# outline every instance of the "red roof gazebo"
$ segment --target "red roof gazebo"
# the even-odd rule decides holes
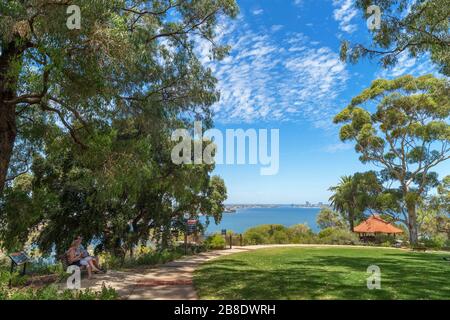
[[[403,230],[399,229],[388,222],[382,219],[379,215],[375,214],[354,228],[354,233],[365,234],[398,234],[403,233]]]

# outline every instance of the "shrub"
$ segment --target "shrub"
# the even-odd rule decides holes
[[[298,224],[287,228],[282,225],[261,225],[248,229],[243,235],[245,244],[248,245],[273,244],[285,244],[289,243],[300,244],[306,244],[317,243],[317,237],[306,224]]]
[[[244,238],[244,243],[247,245],[254,245],[267,244],[269,243],[269,239],[263,234],[262,234],[255,230],[249,230],[245,232],[243,236]]]
[[[286,244],[290,242],[286,230],[277,230],[279,231],[274,231],[274,232],[271,238],[271,243],[278,244]]]
[[[426,247],[436,249],[440,249],[446,247],[447,237],[441,234],[437,234],[429,238],[423,239],[420,240],[422,241],[425,246]]]
[[[271,225],[262,225],[251,228],[246,231],[243,235],[245,244],[257,245],[262,244],[275,244],[286,243],[290,240],[288,235],[287,228],[282,225],[275,224]]]
[[[342,219],[341,215],[337,212],[332,210],[329,208],[322,208],[318,215],[317,214],[316,222],[320,229],[333,228],[343,228],[347,225],[346,224]]]
[[[167,262],[172,261],[181,257],[184,255],[184,246],[180,247],[176,247],[168,249],[160,250],[154,250],[150,248],[145,249],[143,248],[138,248],[135,253],[132,257],[128,256],[124,258],[125,259],[106,253],[102,253],[100,256],[101,264],[105,266],[108,269],[113,269],[130,268],[138,266],[149,266],[166,263]],[[190,252],[198,252],[200,249],[193,250],[192,246]]]
[[[214,234],[214,235],[206,239],[205,243],[206,245],[209,249],[220,250],[225,248],[226,244],[226,242],[222,235],[218,234]]]
[[[298,225],[294,225],[288,228],[288,233],[289,231],[290,236],[294,237],[297,236],[312,235],[313,233],[312,231],[307,224],[296,224]]]
[[[392,242],[388,241],[385,241],[379,244],[381,245],[379,246],[384,247],[392,247]]]
[[[39,289],[28,288],[24,289],[9,289],[5,287],[0,287],[0,300],[114,300],[118,299],[118,295],[115,289],[103,286],[101,291],[96,292],[89,289],[85,290],[69,290],[59,291],[56,285],[50,285]]]
[[[318,235],[320,243],[325,244],[355,244],[359,243],[357,235],[353,233],[348,230],[337,228],[327,228],[320,231]]]
[[[304,224],[298,224],[288,228],[287,232],[290,240],[290,243],[299,244],[308,244],[317,243],[316,235],[313,232],[309,227],[308,225]]]

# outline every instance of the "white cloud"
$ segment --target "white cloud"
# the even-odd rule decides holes
[[[220,62],[207,63],[219,81],[218,88],[221,92],[221,101],[213,106],[216,120],[220,122],[287,121],[312,121],[317,127],[330,126],[332,117],[337,113],[339,106],[335,101],[337,97],[345,88],[349,76],[345,64],[340,61],[337,53],[328,48],[317,44],[313,45],[308,37],[301,33],[285,34],[284,38],[272,38],[270,34],[252,31],[242,19],[222,28],[225,32],[222,40],[232,46],[231,56]],[[201,50],[207,52],[206,48]]]
[[[299,6],[303,5],[303,0],[294,0],[294,5]]]
[[[355,6],[355,0],[333,0],[333,6],[337,8],[333,12],[333,16],[336,21],[339,22],[339,26],[340,30],[349,33],[354,33],[357,29],[357,25],[351,22],[357,16],[358,12]]]
[[[347,143],[337,142],[339,143],[331,144],[325,147],[324,151],[330,153],[336,153],[336,152],[349,150],[353,148],[353,145]]]
[[[253,15],[260,15],[264,13],[264,10],[259,8],[260,9],[254,9],[252,12]]]
[[[274,32],[281,31],[279,30],[283,29],[284,26],[282,25],[273,25],[271,28],[272,31]]]
[[[389,79],[398,77],[404,75],[409,74],[417,76],[430,73],[437,74],[437,69],[430,60],[428,54],[423,55],[417,58],[410,57],[407,51],[401,53],[398,57],[398,61],[393,66],[386,69],[382,69],[376,73],[376,78],[387,78]]]

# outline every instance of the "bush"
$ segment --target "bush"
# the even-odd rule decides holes
[[[339,213],[330,209],[331,208],[322,208],[318,215],[317,214],[316,222],[320,229],[333,228],[343,228],[346,226],[346,222],[344,221]]]
[[[306,224],[298,224],[287,228],[282,225],[261,225],[248,229],[243,235],[245,244],[248,245],[273,244],[286,244],[290,243],[295,244],[306,244],[317,243],[317,237]]]
[[[298,224],[288,228],[288,234],[290,239],[290,243],[297,244],[308,244],[317,243],[316,235],[315,235],[309,227],[305,224]]]
[[[205,244],[207,248],[216,250],[220,250],[225,248],[226,244],[226,242],[222,235],[218,234],[214,234],[214,235],[206,239]]]
[[[448,241],[446,236],[441,234],[437,234],[429,238],[423,239],[421,239],[421,242],[423,242],[424,246],[428,248],[437,249],[441,249],[445,247],[446,247],[446,242]]]
[[[288,244],[290,241],[286,230],[280,230],[274,232],[271,238],[271,243],[280,244]]]
[[[325,244],[342,244],[340,245],[349,244],[358,244],[359,242],[357,235],[353,233],[348,230],[337,228],[327,228],[320,231],[318,235],[320,243]]]
[[[158,250],[154,250],[150,248],[143,248],[141,247],[137,249],[132,257],[128,256],[124,258],[125,259],[106,253],[102,253],[100,256],[101,264],[105,266],[107,269],[111,269],[132,268],[138,266],[151,266],[159,264],[163,264],[174,260],[180,258],[184,255],[184,246],[180,247],[175,247],[170,249]],[[200,246],[193,248],[191,245],[190,252],[199,252],[201,247]]]
[[[267,244],[269,243],[269,239],[263,234],[255,230],[250,230],[249,228],[249,230],[245,232],[243,236],[244,238],[244,243],[247,245],[254,245]]]
[[[51,285],[38,289],[29,288],[23,289],[9,289],[4,286],[0,287],[0,300],[114,300],[118,299],[118,295],[115,289],[103,286],[101,291],[96,292],[89,289],[83,290],[69,290],[59,291],[56,285]]]
[[[103,286],[101,291],[96,292],[91,290],[82,290],[78,291],[70,290],[61,291],[56,284],[46,285],[38,289],[29,287],[25,287],[28,281],[32,276],[28,275],[22,276],[18,271],[10,275],[9,266],[0,264],[0,300],[113,300],[118,298],[118,295],[115,289]],[[49,265],[48,270],[38,264],[34,269],[31,265],[28,270],[49,271],[54,269],[57,275],[62,266],[58,265]],[[37,273],[33,273],[33,275],[42,275],[38,271]],[[12,289],[8,286],[11,279]]]
[[[385,241],[379,244],[381,245],[379,246],[384,247],[392,247],[393,245],[391,241]]]
[[[262,225],[251,228],[246,231],[243,236],[245,244],[255,245],[264,244],[275,244],[286,243],[290,240],[287,232],[287,228],[282,225],[272,225]]]

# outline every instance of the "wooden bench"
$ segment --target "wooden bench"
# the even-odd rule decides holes
[[[414,251],[425,252],[427,249],[425,246],[416,246],[411,249]]]
[[[63,269],[67,271],[67,270],[70,265],[68,259],[67,254],[63,254],[59,256],[59,261],[62,263]],[[87,270],[86,266],[80,266],[80,270],[83,271],[87,271]]]

